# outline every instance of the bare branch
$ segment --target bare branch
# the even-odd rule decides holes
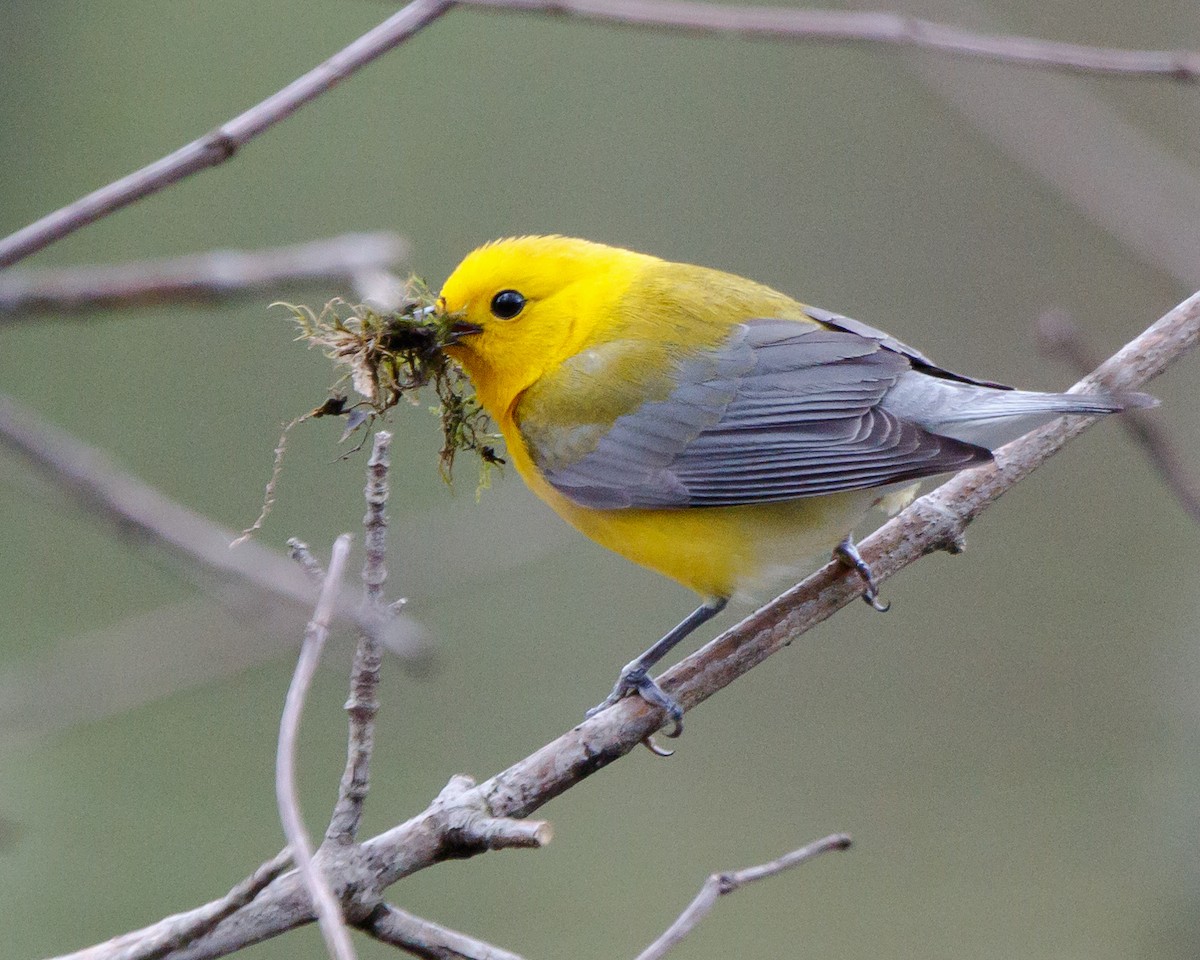
[[[1200,175],[1186,157],[1146,131],[1145,126],[1083,78],[1039,71],[1001,71],[949,58],[907,57],[903,65],[1021,169],[1042,181],[1148,265],[1173,277],[1190,290],[1200,286],[1200,260],[1191,253],[1200,246]],[[950,16],[986,30],[997,21],[997,6],[980,0],[914,0],[906,6],[930,16]],[[848,7],[873,8],[877,0],[845,0]]]
[[[268,885],[283,873],[292,863],[291,851],[286,849],[255,870],[253,874],[235,886],[223,897],[188,913],[166,918],[154,927],[153,936],[142,930],[126,934],[71,955],[63,960],[157,960],[184,946],[210,930],[222,920],[251,902]]]
[[[1128,434],[1142,449],[1145,455],[1175,495],[1183,508],[1195,522],[1200,523],[1200,490],[1184,466],[1176,445],[1168,434],[1148,412],[1131,408],[1119,419]],[[1061,311],[1047,311],[1038,319],[1036,329],[1039,344],[1044,352],[1063,361],[1080,374],[1095,368],[1096,360],[1078,324]]]
[[[252,541],[231,550],[229,546],[236,534],[174,501],[136,477],[117,468],[101,451],[85,444],[19,405],[15,400],[0,394],[0,443],[25,457],[55,484],[64,489],[93,514],[117,524],[125,540],[138,537],[146,543],[166,548],[186,569],[252,586],[267,596],[291,605],[311,606],[315,593],[305,574],[283,556]],[[384,620],[360,616],[356,603],[342,602],[337,615],[367,631],[376,632],[410,669],[420,671],[428,666],[431,649],[414,619],[404,616]]]
[[[520,956],[459,932],[416,916],[387,903],[382,903],[360,927],[364,932],[380,941],[397,947],[425,960],[524,960]]]
[[[464,775],[455,775],[445,786],[434,803],[443,806],[448,813],[442,826],[445,843],[455,856],[469,856],[482,851],[518,848],[539,848],[549,843],[553,837],[553,830],[549,822],[491,816],[475,791],[476,785],[474,780]]]
[[[733,892],[750,883],[770,877],[809,861],[827,852],[846,850],[851,846],[851,838],[845,834],[832,834],[767,863],[732,872],[711,874],[695,898],[670,927],[638,956],[635,960],[659,960],[692,932],[699,923],[713,908],[720,896]]]
[[[300,811],[295,778],[295,754],[304,703],[326,641],[336,599],[349,551],[350,536],[343,533],[334,543],[328,573],[320,593],[312,619],[309,623],[281,717],[276,763],[276,793],[281,823],[300,876],[311,899],[330,957],[334,960],[354,960],[355,955],[340,907],[321,872],[314,863],[312,847]]]
[[[295,561],[314,585],[320,587],[324,580],[326,575],[325,571],[319,560],[313,555],[308,545],[297,538],[289,538],[287,542],[289,558]]]
[[[269,293],[276,297],[286,289],[306,284],[331,283],[351,287],[363,278],[397,266],[408,257],[408,243],[394,232],[348,234],[286,247],[255,250],[220,250],[168,259],[111,265],[42,270],[7,271],[0,275],[0,324],[29,319],[30,315],[181,302],[213,302]]]
[[[367,509],[364,519],[364,546],[366,557],[362,574],[367,601],[373,607],[383,607],[383,586],[387,578],[386,555],[386,535],[388,523],[386,513],[386,507],[389,496],[388,474],[390,467],[390,448],[392,437],[390,432],[380,430],[374,436],[371,456],[368,461],[368,474],[364,492]]]
[[[289,637],[300,636],[311,613],[314,589],[306,602],[275,602],[256,588],[231,578],[224,583],[191,567],[179,572],[200,587],[201,594],[128,616],[40,645],[38,656],[0,665],[0,739],[20,733],[40,735],[115,714],[217,678],[229,676],[286,651]],[[490,492],[487,510],[463,512],[461,502],[433,513],[423,511],[391,520],[391,531],[407,531],[401,542],[423,542],[406,571],[406,589],[429,598],[453,589],[453,581],[445,578],[446,563],[456,563],[479,542],[507,542],[509,547],[488,566],[472,572],[477,583],[497,578],[571,540],[566,525],[544,527],[537,523],[540,505],[509,483]],[[53,502],[47,509],[70,509],[52,484],[39,485],[40,477],[31,474],[17,479]],[[420,629],[418,621],[406,616],[395,623],[389,619],[378,629],[397,630],[399,639],[412,643],[407,631]],[[405,662],[406,672],[418,672],[421,661]],[[431,527],[441,531],[434,541],[426,536]],[[48,699],[42,692],[53,688],[58,696]],[[403,604],[391,610],[390,617],[404,610]],[[114,522],[113,531],[120,535],[122,527]],[[437,667],[430,651],[428,666]],[[175,642],[163,645],[164,635]]]
[[[520,819],[494,815],[480,792],[474,779],[459,773],[451,778],[425,813],[430,814],[436,827],[441,854],[439,859],[461,859],[491,850],[530,848],[539,848],[548,844],[553,838],[552,826],[546,821]],[[374,841],[368,841],[363,848],[369,847]]]
[[[93,222],[193,174],[231,159],[238,149],[383,54],[412,37],[456,5],[563,15],[639,27],[748,35],[779,40],[892,44],[1008,63],[1092,73],[1115,74],[1191,81],[1200,76],[1200,54],[1190,51],[1156,51],[1090,47],[1009,35],[988,35],[896,14],[752,7],[743,8],[678,0],[413,0],[393,16],[281,90],[211,132],[155,162],[77,200],[0,241],[0,268],[10,265]]]
[[[457,0],[458,5],[546,13],[629,26],[682,30],[694,33],[729,33],[769,39],[837,43],[874,43],[904,46],[1006,63],[1089,73],[1114,74],[1192,81],[1200,77],[1200,53],[1183,50],[1134,50],[1055,42],[1015,35],[986,34],[894,13],[764,7],[742,7],[678,0]]]
[[[424,812],[388,834],[404,834],[398,841],[405,874],[443,860],[470,857],[491,849],[540,847],[551,839],[549,824],[539,821],[497,829],[497,820],[472,778],[456,775]],[[205,936],[171,953],[170,960],[198,960],[224,956],[314,920],[312,901],[296,871],[280,877],[250,907],[231,916]],[[384,860],[398,856],[395,850],[374,840],[358,845],[323,844],[316,857],[352,925],[368,925],[382,902],[383,881],[395,882],[395,865]],[[122,939],[131,942],[160,935],[161,921]],[[74,954],[58,960],[111,960],[106,954]]]
[[[630,751],[663,725],[663,715],[638,697],[631,697],[600,713],[475,788],[467,778],[456,778],[424,812],[352,849],[359,853],[340,875],[330,875],[338,895],[359,897],[350,921],[362,924],[382,902],[380,891],[404,877],[444,859],[474,855],[489,847],[449,843],[453,830],[476,814],[486,818],[522,818]],[[966,524],[1095,421],[1091,417],[1067,417],[1054,422],[1000,449],[996,463],[966,471],[917,501],[858,545],[881,581],[927,553],[958,546]],[[861,595],[857,574],[838,563],[830,563],[666,672],[659,681],[687,710],[701,702]],[[1200,341],[1200,292],[1180,304],[1072,389],[1134,392]],[[312,905],[294,873],[278,878],[253,904],[227,918],[205,936],[172,955],[172,960],[200,960],[220,956],[312,921]],[[155,925],[141,935],[155,935]]]
[[[352,669],[350,695],[345,707],[349,717],[347,764],[341,780],[338,798],[325,836],[327,841],[337,843],[353,843],[357,837],[369,784],[369,768],[374,745],[374,727],[379,705],[377,695],[382,658],[381,646],[373,633],[360,632]],[[365,598],[362,615],[382,621],[394,615],[383,603],[383,588],[387,575],[386,560],[387,502],[389,494],[388,476],[392,433],[380,430],[375,435],[367,469],[367,480],[364,492],[367,508],[364,518],[364,536],[365,558],[362,576],[365,588]]]
[[[94,221],[204,169],[218,165],[228,160],[245,144],[427,26],[451,8],[451,0],[413,0],[394,15],[281,90],[216,129],[159,160],[68,205],[0,241],[0,267],[8,266]]]

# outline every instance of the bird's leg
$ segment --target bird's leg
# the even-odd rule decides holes
[[[856,571],[864,583],[862,599],[878,612],[885,612],[890,609],[890,603],[879,600],[878,585],[871,569],[861,555],[849,534],[845,539],[835,547],[833,554],[835,558],[846,566]]]
[[[617,682],[609,696],[598,705],[587,711],[586,718],[590,718],[635,691],[650,704],[661,708],[673,722],[675,728],[666,736],[677,737],[681,734],[683,712],[678,702],[664,691],[649,675],[648,671],[674,647],[689,634],[722,611],[728,602],[728,598],[718,597],[705,602],[642,654],[623,668]]]

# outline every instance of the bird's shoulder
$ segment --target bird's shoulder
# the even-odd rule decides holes
[[[593,343],[553,366],[520,395],[514,409],[513,420],[535,462],[546,469],[571,463],[590,452],[618,419],[640,409],[649,402],[665,400],[674,389],[678,350],[667,344],[626,337]]]

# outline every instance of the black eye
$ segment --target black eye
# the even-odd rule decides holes
[[[516,290],[508,289],[497,293],[492,299],[490,305],[491,313],[498,319],[507,320],[515,318],[522,310],[526,303],[526,298]]]

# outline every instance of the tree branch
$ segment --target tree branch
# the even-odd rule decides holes
[[[693,33],[732,34],[778,40],[896,45],[1017,65],[1081,72],[1194,81],[1200,76],[1200,53],[1184,50],[1135,50],[1056,42],[1016,35],[986,34],[895,13],[765,7],[739,7],[684,0],[457,0],[457,5],[506,10],[520,10],[628,26],[680,30]]]
[[[1178,280],[1183,290],[1200,287],[1200,260],[1191,253],[1200,247],[1200,174],[1184,155],[1150,134],[1140,119],[1121,109],[1098,86],[1081,78],[1043,71],[1008,71],[1001,83],[996,70],[980,69],[957,58],[905,57],[902,63],[937,97],[1024,172],[1045,183],[1055,193],[1151,267]],[[950,16],[981,29],[993,28],[1000,6],[981,0],[908,0],[905,8],[931,17]],[[878,0],[842,0],[849,7],[872,9]]]
[[[424,812],[344,853],[341,872],[327,872],[351,924],[364,924],[383,901],[382,892],[397,880],[445,859],[470,856],[499,846],[488,839],[496,834],[470,825],[523,818],[628,752],[664,725],[664,715],[639,698],[630,697],[584,722],[477,787],[467,778],[456,778]],[[1067,416],[1000,448],[994,463],[966,471],[921,498],[858,545],[881,581],[930,552],[960,549],[966,524],[1090,425],[1096,418]],[[852,601],[862,593],[857,573],[833,561],[666,672],[658,681],[688,711]],[[1101,387],[1117,393],[1135,391],[1200,342],[1200,296],[1199,292],[1183,302],[1071,389],[1078,393]],[[312,921],[312,908],[295,872],[279,878],[253,904],[231,916],[189,946],[170,955],[173,960],[196,960],[218,957]],[[544,831],[533,825],[523,829],[529,841],[544,842]],[[129,937],[156,936],[157,924]],[[523,830],[514,828],[509,834],[514,843]]]
[[[219,250],[167,259],[58,269],[7,271],[0,275],[0,325],[30,319],[30,315],[187,302],[216,302],[266,293],[277,296],[284,290],[305,284],[328,283],[352,286],[362,278],[396,267],[408,257],[409,244],[395,232],[350,233],[296,245],[255,250]]]
[[[248,585],[275,600],[311,608],[316,592],[304,574],[279,553],[251,541],[229,549],[236,534],[178,503],[131,474],[117,468],[101,451],[85,444],[0,393],[0,443],[23,456],[55,484],[65,490],[93,514],[116,524],[127,539],[135,536],[165,549],[187,569]],[[409,617],[382,620],[362,616],[354,603],[341,602],[337,616],[375,634],[414,672],[428,667],[431,648],[415,621]]]
[[[296,562],[311,582],[319,588],[324,582],[326,575],[325,569],[312,553],[307,543],[293,537],[287,540],[289,558]]]
[[[166,918],[154,926],[152,936],[144,930],[123,935],[71,955],[76,960],[159,960],[210,930],[222,920],[254,900],[259,893],[291,866],[292,860],[290,851],[286,849],[255,870],[251,875],[234,887],[224,896],[188,913]]]
[[[753,882],[771,877],[807,862],[827,852],[848,850],[852,842],[847,834],[833,834],[795,850],[767,863],[731,872],[710,875],[695,898],[671,926],[636,958],[636,960],[659,960],[686,938],[711,911],[720,897],[733,892]]]
[[[524,960],[520,956],[459,932],[416,916],[384,902],[376,909],[362,926],[363,931],[376,939],[404,950],[424,960]]]
[[[97,220],[193,174],[231,159],[238,149],[383,54],[412,37],[456,5],[561,15],[639,27],[748,35],[779,40],[892,44],[1009,63],[1075,71],[1191,81],[1200,76],[1200,54],[1189,51],[1155,51],[1089,47],[1011,35],[988,35],[895,14],[727,6],[678,0],[413,0],[393,16],[281,90],[211,132],[168,155],[52,213],[0,241],[0,268],[10,265]]]
[[[1195,522],[1200,523],[1200,489],[1185,468],[1176,444],[1148,411],[1130,409],[1119,419],[1122,425],[1175,495],[1183,509]],[[1038,319],[1036,329],[1039,344],[1044,352],[1065,362],[1079,374],[1092,369],[1097,362],[1078,325],[1061,311],[1048,311]]]
[[[369,768],[374,745],[375,718],[379,707],[377,692],[382,661],[382,648],[373,632],[362,631],[359,636],[352,668],[350,695],[345,707],[349,717],[347,764],[340,784],[339,795],[324,838],[329,842],[348,844],[356,840],[369,787]],[[365,495],[367,509],[364,518],[366,556],[362,576],[365,592],[362,616],[383,621],[395,614],[385,609],[383,587],[387,577],[386,558],[387,505],[391,433],[380,430],[374,435],[372,453],[368,461]]]
[[[277,800],[281,823],[299,874],[310,897],[331,960],[354,960],[355,955],[340,907],[314,860],[312,846],[303,822],[298,799],[295,774],[296,747],[304,704],[328,636],[329,627],[350,547],[350,536],[344,533],[334,542],[328,571],[312,617],[306,629],[303,643],[281,716],[276,761],[275,779]]]
[[[204,169],[218,165],[230,159],[245,144],[433,22],[450,9],[453,0],[413,0],[394,15],[276,93],[216,129],[159,160],[64,207],[0,241],[0,268],[14,263],[90,223]]]

